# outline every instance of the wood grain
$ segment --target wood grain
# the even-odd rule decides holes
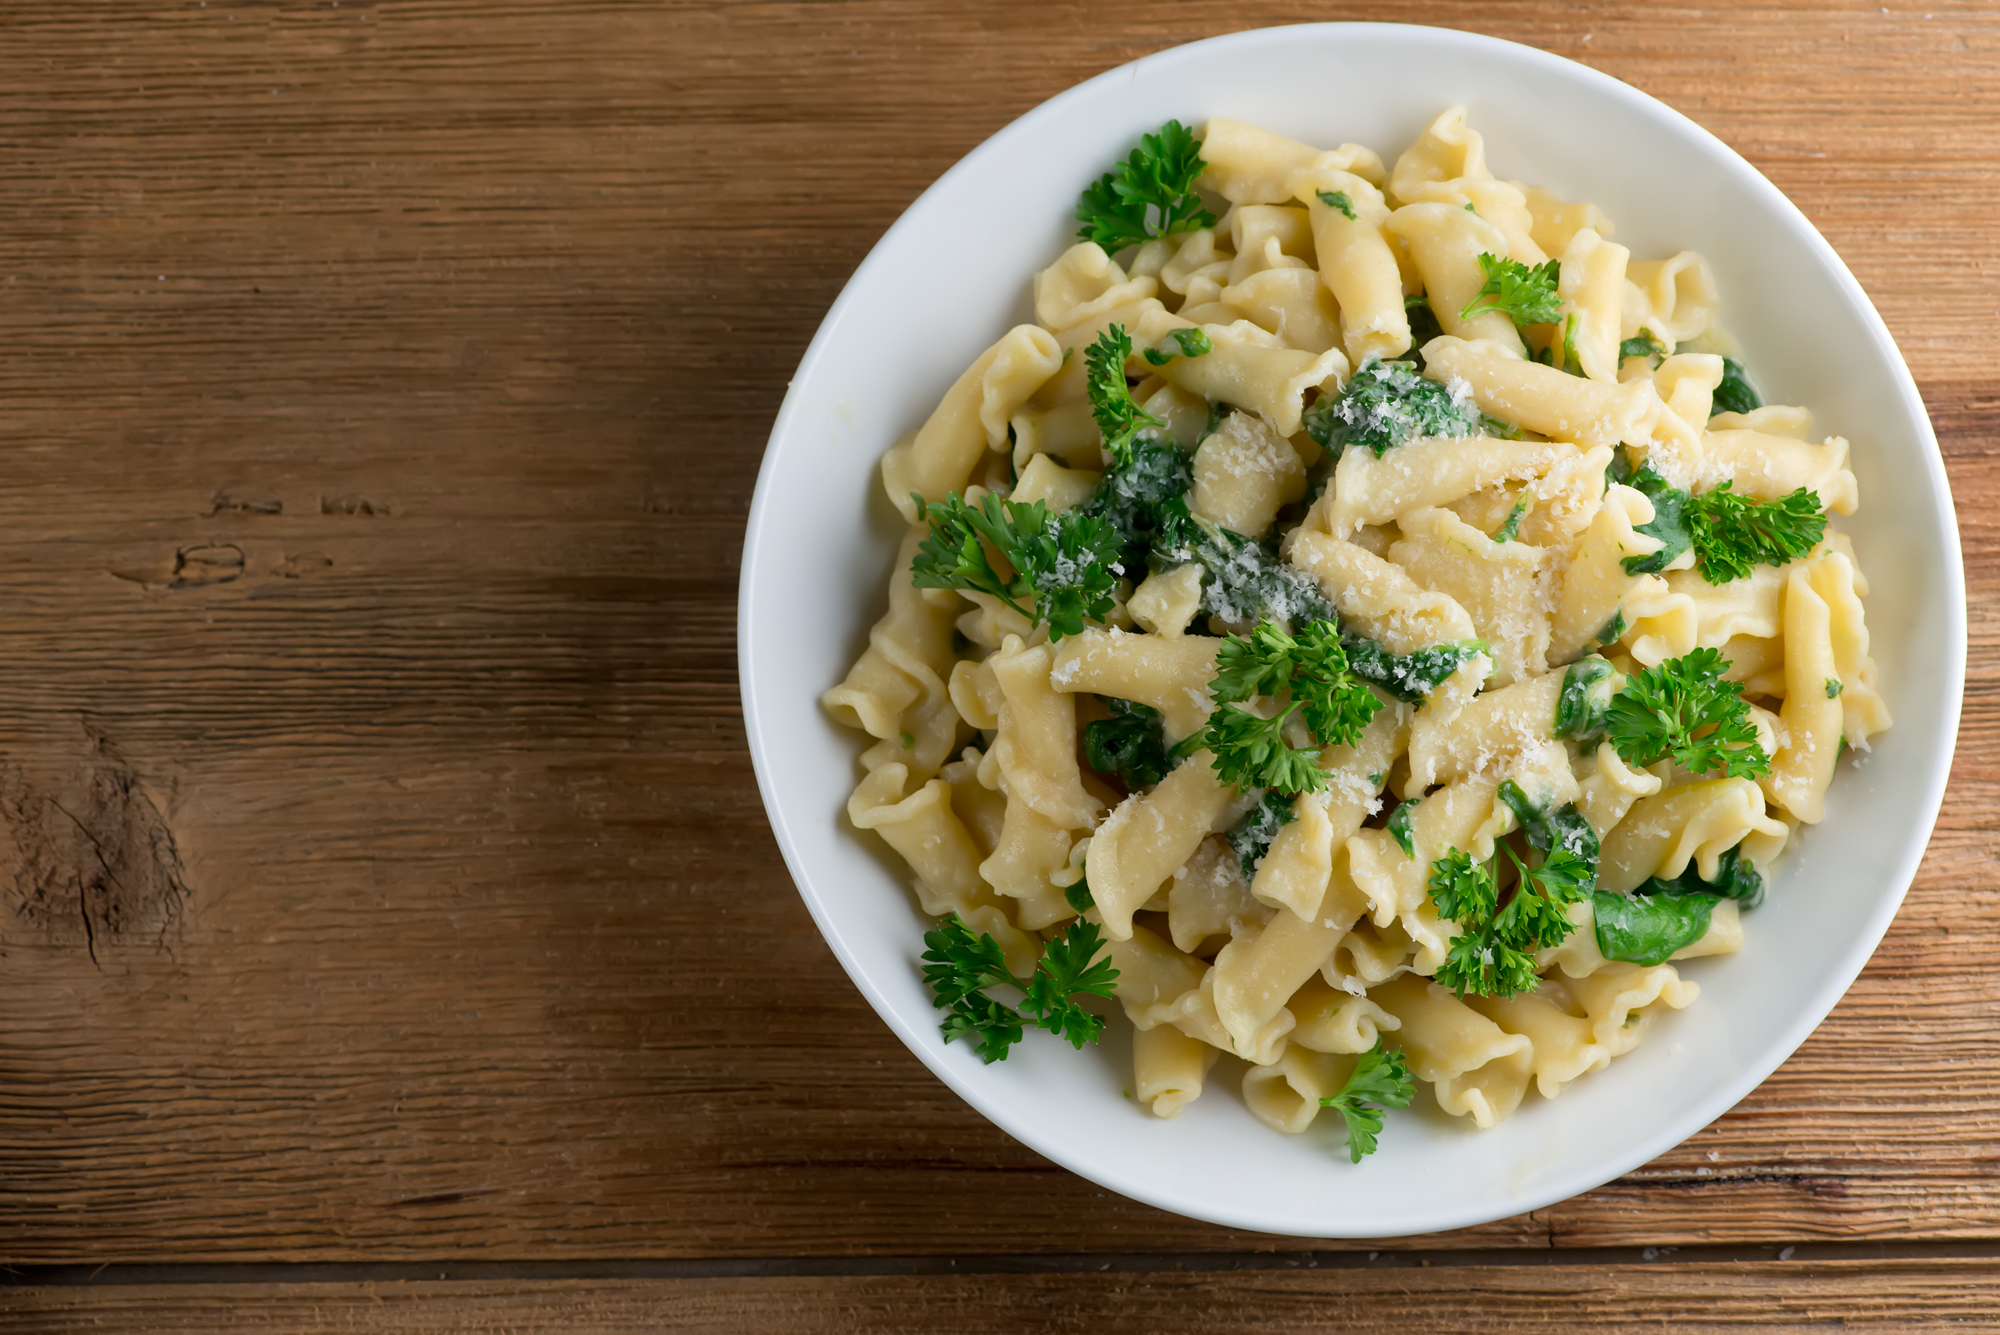
[[[55,1335],[140,1323],[158,1335],[269,1330],[439,1335],[531,1328],[600,1333],[660,1328],[688,1332],[931,1332],[939,1330],[1073,1332],[1263,1328],[1348,1335],[1429,1335],[1473,1330],[1509,1335],[1564,1331],[1720,1333],[1754,1326],[1784,1332],[1839,1330],[1914,1333],[1988,1328],[2000,1281],[1991,1261],[1940,1261],[1582,1267],[1509,1266],[1213,1274],[1025,1275],[452,1283],[193,1285],[24,1291],[0,1318],[0,1331]]]
[[[1749,156],[1821,226],[1882,307],[1931,403],[1961,511],[1974,644],[1963,731],[1945,813],[1909,903],[1853,992],[1799,1054],[1735,1111],[1659,1161],[1586,1197],[1428,1245],[1546,1247],[2000,1235],[2000,987],[1990,966],[2000,948],[2000,673],[2000,322],[2000,14],[1985,4],[1450,4],[989,7],[943,0],[848,4],[190,3],[0,6],[0,451],[0,920],[0,1257],[9,1261],[926,1255],[1283,1248],[1118,1200],[1030,1155],[951,1096],[876,1021],[814,932],[769,839],[744,750],[732,659],[737,547],[763,440],[791,369],[846,275],[909,199],[991,131],[1073,82],[1163,45],[1266,23],[1353,16],[1469,26],[1587,61],[1678,106]],[[859,1314],[922,1298],[942,1311],[1084,1312],[1141,1288],[1172,1309],[1182,1280],[1091,1289],[1080,1281],[811,1291]],[[1855,1292],[1938,1321],[1957,1271],[1857,1279]],[[570,1300],[570,1289],[522,1289],[439,1307],[438,1330]],[[695,1297],[590,1289],[632,1319]],[[1263,1278],[1238,1291],[1296,1313],[1317,1299]],[[32,1301],[18,1321],[84,1319],[73,1295]],[[385,1320],[349,1289],[322,1297],[348,1321]],[[1730,1290],[1744,1309],[1785,1285],[1776,1271]],[[176,1289],[159,1310],[195,1314],[210,1297]],[[271,1290],[272,1322],[306,1300]]]

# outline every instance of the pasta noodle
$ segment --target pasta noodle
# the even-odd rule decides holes
[[[1830,524],[1860,504],[1848,440],[1816,433],[1805,407],[1760,404],[1726,332],[1714,273],[1698,253],[1633,257],[1602,208],[1496,176],[1463,107],[1449,108],[1388,166],[1368,147],[1318,148],[1224,117],[1203,124],[1178,202],[1096,219],[1032,281],[1033,322],[1005,331],[881,459],[883,485],[907,522],[881,614],[848,674],[821,697],[829,718],[867,735],[847,816],[906,865],[919,909],[978,944],[980,974],[956,990],[930,979],[954,1037],[981,1032],[979,1004],[1084,1042],[1102,1019],[1086,1008],[1050,1022],[1051,960],[1115,971],[1072,995],[1114,997],[1133,1031],[1131,1098],[1152,1116],[1175,1117],[1216,1078],[1240,1079],[1243,1105],[1268,1128],[1299,1135],[1386,1078],[1429,1083],[1443,1112],[1483,1129],[1608,1067],[1700,991],[1691,974],[1760,947],[1751,916],[1797,830],[1821,822],[1842,760],[1892,723],[1863,611],[1869,588],[1851,541]],[[957,968],[939,930],[925,959],[935,972]],[[1027,998],[1010,1010],[1001,968]]]

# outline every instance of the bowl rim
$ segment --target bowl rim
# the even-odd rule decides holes
[[[1004,1133],[1089,1182],[1163,1210],[1242,1230],[1285,1235],[1358,1238],[1400,1236],[1466,1227],[1531,1212],[1611,1182],[1681,1143],[1733,1107],[1789,1059],[1839,1002],[1876,949],[1914,880],[1942,805],[1961,719],[1967,644],[1963,555],[1949,479],[1932,425],[1913,376],[1879,312],[1832,245],[1781,190],[1725,142],[1673,107],[1602,71],[1533,46],[1460,29],[1378,22],[1327,22],[1257,27],[1163,48],[1081,81],[1033,107],[974,147],[907,205],[849,277],[803,353],[767,439],[747,519],[738,590],[738,679],[746,736],[763,804],[788,871],[820,932],[870,1006],[912,1054],[954,1093]],[[1523,1194],[1497,1215],[1489,1205],[1437,1208],[1422,1224],[1390,1233],[1362,1228],[1301,1233],[1255,1210],[1192,1204],[1148,1183],[1111,1179],[1036,1125],[1017,1125],[959,1071],[940,1061],[859,963],[813,883],[780,804],[772,776],[776,759],[762,725],[750,667],[759,642],[752,593],[760,581],[779,442],[793,432],[802,409],[797,386],[812,375],[837,327],[918,220],[926,201],[1103,87],[1135,76],[1142,65],[1190,61],[1287,37],[1392,34],[1400,38],[1461,44],[1555,71],[1666,123],[1709,150],[1720,168],[1764,205],[1787,217],[1861,318],[1877,357],[1887,363],[1911,423],[1938,511],[1933,517],[1946,549],[1942,658],[1950,679],[1944,745],[1933,753],[1918,806],[1926,817],[1910,830],[1887,881],[1892,886],[1765,1053],[1716,1086],[1706,1099],[1613,1158],[1551,1175],[1541,1189]]]

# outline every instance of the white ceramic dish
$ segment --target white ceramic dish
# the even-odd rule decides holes
[[[805,354],[771,434],[748,525],[739,597],[740,671],[748,737],[772,827],[812,915],[859,988],[908,1047],[967,1102],[1032,1149],[1105,1187],[1173,1211],[1241,1228],[1307,1236],[1388,1236],[1469,1225],[1533,1209],[1599,1185],[1671,1148],[1736,1103],[1793,1052],[1841,996],[1884,933],[1914,873],[1941,802],[1959,713],[1965,654],[1963,578],[1952,504],[1935,439],[1909,372],[1859,284],[1798,210],[1728,147],[1674,111],[1608,76],[1538,50],[1453,31],[1358,23],[1250,31],[1166,51],[1097,77],[1030,112],[971,153],[914,203],[857,270]],[[843,675],[878,615],[898,529],[877,481],[881,450],[922,421],[958,372],[1009,325],[1030,318],[1029,278],[1068,244],[1077,192],[1164,120],[1229,115],[1320,146],[1360,141],[1392,160],[1440,109],[1465,102],[1497,173],[1601,204],[1636,258],[1696,249],[1712,260],[1730,324],[1768,401],[1810,405],[1820,429],[1850,437],[1863,505],[1845,522],[1873,584],[1868,616],[1894,725],[1863,764],[1839,775],[1824,824],[1807,833],[1781,868],[1740,955],[1689,964],[1703,991],[1694,1007],[1663,1019],[1635,1052],[1485,1134],[1432,1110],[1391,1115],[1378,1155],[1351,1166],[1330,1127],[1289,1138],[1256,1123],[1224,1080],[1173,1121],[1156,1120],[1121,1094],[1131,1081],[1124,1024],[1086,1052],[1033,1033],[1004,1064],[985,1067],[965,1044],[945,1045],[917,969],[924,922],[892,857],[858,836],[843,818],[861,741],[823,717],[816,696]]]

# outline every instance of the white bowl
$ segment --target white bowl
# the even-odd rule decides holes
[[[856,985],[909,1048],[966,1101],[1027,1146],[1100,1185],[1169,1210],[1239,1228],[1318,1237],[1388,1236],[1471,1225],[1533,1209],[1597,1186],[1668,1150],[1736,1103],[1791,1054],[1843,994],[1885,931],[1917,867],[1944,790],[1960,705],[1965,653],[1963,578],[1953,509],[1936,442],[1912,379],[1880,318],[1836,253],[1779,191],[1721,142],[1673,110],[1606,75],[1531,48],[1460,32],[1392,25],[1332,24],[1244,32],[1169,50],[1099,76],[1028,113],[967,156],[912,205],[857,270],[805,354],[771,434],[748,524],[739,599],[739,664],[748,737],[772,827],[810,911]],[[1845,521],[1873,587],[1867,610],[1894,725],[1859,766],[1843,765],[1823,824],[1806,832],[1779,871],[1739,955],[1690,963],[1699,1001],[1658,1023],[1638,1050],[1486,1133],[1435,1111],[1391,1114],[1377,1155],[1352,1166],[1331,1127],[1286,1137],[1256,1122],[1224,1081],[1171,1122],[1154,1119],[1129,1098],[1129,1046],[1119,1022],[1085,1052],[1033,1032],[1005,1063],[984,1067],[966,1044],[945,1045],[918,971],[923,920],[894,861],[850,829],[843,813],[862,739],[825,719],[816,696],[842,677],[880,611],[897,533],[875,467],[883,449],[921,422],[959,372],[1009,325],[1030,318],[1030,277],[1068,244],[1077,193],[1165,119],[1239,118],[1321,147],[1359,141],[1392,160],[1441,109],[1464,102],[1496,172],[1601,205],[1637,259],[1696,249],[1714,264],[1730,326],[1767,401],[1809,405],[1820,430],[1850,437],[1863,504]]]

